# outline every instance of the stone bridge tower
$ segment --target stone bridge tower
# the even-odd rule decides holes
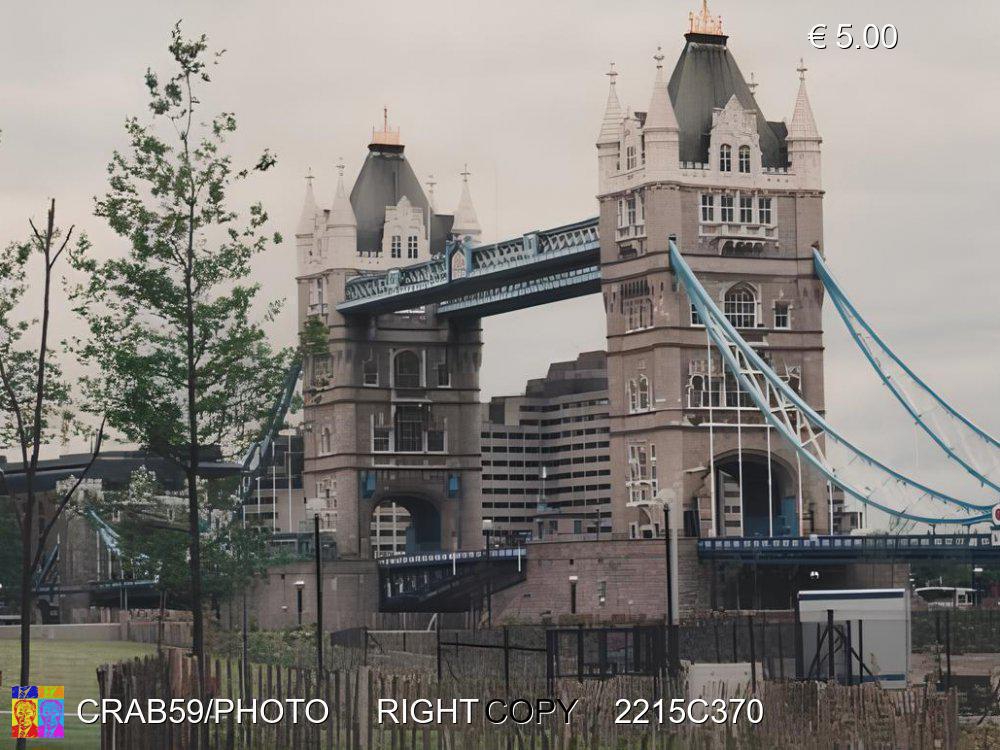
[[[341,172],[330,208],[317,207],[310,177],[302,214],[296,231],[298,258],[298,320],[307,348],[303,379],[305,445],[304,486],[307,519],[319,513],[323,528],[334,532],[340,557],[365,559],[373,556],[372,529],[395,534],[394,523],[408,524],[405,543],[409,551],[482,547],[480,499],[481,491],[479,377],[481,334],[479,320],[439,321],[433,306],[389,315],[344,317],[335,308],[344,298],[346,280],[352,276],[420,263],[443,251],[455,231],[474,242],[481,230],[465,183],[456,217],[437,213],[406,158],[398,129],[389,129],[387,118],[382,129],[374,132],[367,157],[348,196]],[[390,503],[405,510],[386,528],[371,521],[378,508]]]
[[[651,99],[645,111],[622,110],[616,91],[616,73],[612,67],[606,111],[598,139],[602,287],[607,319],[614,532],[631,536],[657,535],[662,521],[661,512],[641,508],[660,490],[674,500],[674,521],[689,535],[782,535],[828,531],[828,486],[817,474],[799,472],[795,454],[768,428],[745,392],[740,395],[718,356],[708,357],[706,333],[668,265],[668,240],[671,236],[715,301],[744,336],[819,412],[824,406],[821,282],[812,274],[812,248],[822,244],[821,143],[806,92],[804,66],[790,123],[767,121],[729,49],[721,22],[705,8],[691,19],[683,50],[668,80],[658,51]]]

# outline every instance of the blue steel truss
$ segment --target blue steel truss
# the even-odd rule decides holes
[[[814,249],[814,267],[853,339],[881,380],[921,429],[953,460],[985,486],[1000,494],[1000,484],[986,476],[991,471],[995,471],[1000,464],[1000,442],[974,424],[950,405],[932,388],[923,381],[896,355],[863,318],[836,281],[819,252]],[[927,418],[933,412],[943,415],[950,434],[942,434],[942,426],[932,426]],[[896,376],[888,369],[892,363],[898,368]],[[921,394],[924,399],[922,409],[918,399]]]
[[[766,419],[788,442],[802,459],[813,466],[836,487],[863,503],[895,517],[931,525],[971,525],[988,521],[990,505],[965,501],[930,488],[890,468],[854,445],[836,431],[776,373],[740,335],[718,308],[672,242],[670,242],[670,264],[695,307],[710,339],[727,367]],[[941,517],[921,515],[887,505],[878,499],[897,487],[916,493],[918,500],[928,498],[976,514],[963,517]],[[823,438],[837,443],[850,454],[852,460],[870,468],[883,483],[875,490],[848,482],[827,459],[821,445]],[[802,438],[803,425],[812,434],[807,441]]]
[[[552,229],[529,233],[521,237],[481,246],[450,242],[445,253],[427,262],[376,273],[365,273],[347,281],[344,301],[336,306],[339,312],[352,315],[389,313],[435,303],[443,303],[440,312],[473,316],[503,312],[537,302],[519,304],[519,298],[551,291],[565,298],[595,292],[592,275],[584,280],[579,273],[567,276],[570,272],[595,271],[599,268],[599,241],[596,217]],[[464,255],[458,262],[453,260],[455,253]]]

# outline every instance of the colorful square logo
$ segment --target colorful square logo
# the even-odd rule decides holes
[[[55,739],[64,737],[64,686],[20,686],[14,685],[11,690],[12,698],[12,738],[46,738]]]

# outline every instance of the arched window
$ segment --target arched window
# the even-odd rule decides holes
[[[407,350],[399,353],[395,356],[394,363],[394,388],[421,388],[421,362],[419,357],[416,353]]]
[[[733,286],[726,292],[724,300],[724,312],[728,320],[737,328],[756,328],[757,320],[756,312],[757,308],[757,300],[755,291],[749,284],[741,283]]]
[[[742,145],[739,149],[738,154],[738,165],[740,173],[750,173],[750,147],[746,145]]]
[[[720,146],[719,159],[719,169],[723,172],[731,172],[731,146],[728,144],[724,144]]]
[[[640,375],[638,379],[638,411],[649,411],[651,402],[649,383],[648,378],[644,375]]]
[[[322,454],[329,454],[332,450],[332,434],[331,430],[328,426],[324,426],[321,431],[320,438],[320,447],[319,452]]]

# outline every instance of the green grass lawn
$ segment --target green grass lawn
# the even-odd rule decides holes
[[[61,685],[65,686],[66,736],[64,740],[31,740],[28,745],[79,750],[99,748],[99,725],[82,725],[76,718],[77,705],[81,699],[99,697],[96,670],[99,665],[124,660],[141,655],[155,653],[156,645],[127,642],[92,642],[37,640],[32,642],[31,657],[31,683],[38,685]],[[18,683],[20,642],[13,640],[0,640],[0,669],[3,675],[3,695],[0,699],[5,737],[10,720],[10,686]]]

